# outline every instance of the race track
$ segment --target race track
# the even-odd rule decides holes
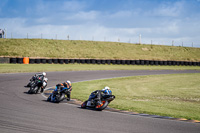
[[[180,121],[152,118],[134,115],[128,115],[120,113],[116,113],[107,111],[97,111],[85,109],[81,109],[79,106],[71,104],[66,104],[62,103],[58,104],[47,102],[45,98],[40,94],[35,95],[31,95],[27,94],[28,88],[23,87],[28,83],[30,78],[35,74],[33,73],[20,73],[16,74],[0,74],[0,133],[70,133],[200,133],[200,124]],[[55,86],[55,84],[62,82],[68,79],[74,82],[98,79],[102,79],[107,78],[128,76],[147,75],[163,74],[182,73],[200,73],[200,71],[190,70],[183,71],[163,70],[143,70],[139,71],[83,71],[77,72],[73,71],[69,72],[47,72],[47,77],[49,78],[48,87]]]

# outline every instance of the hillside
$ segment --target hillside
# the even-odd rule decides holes
[[[135,60],[139,59],[146,60],[166,60],[187,61],[200,61],[200,48],[180,47],[172,46],[150,45],[143,45],[126,43],[114,42],[102,42],[88,41],[66,40],[58,40],[36,39],[0,39],[0,56],[6,56],[29,57],[38,57],[61,58],[78,58],[101,59],[128,59]]]

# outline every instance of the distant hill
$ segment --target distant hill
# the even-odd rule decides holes
[[[146,60],[166,60],[187,61],[200,61],[200,48],[182,47],[173,46],[153,45],[133,44],[129,43],[111,42],[84,41],[70,40],[59,40],[37,39],[0,39],[0,56],[5,56],[28,57],[38,57],[61,58],[77,58],[100,59],[124,59],[139,60],[137,59]]]

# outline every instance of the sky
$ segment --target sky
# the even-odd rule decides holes
[[[138,43],[162,45],[167,45],[195,47],[200,47],[200,0],[0,0],[0,29],[6,30],[6,38],[37,38],[69,40],[74,40],[109,41],[115,42]]]

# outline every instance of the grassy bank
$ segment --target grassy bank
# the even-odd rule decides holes
[[[100,65],[94,64],[96,65],[90,64],[0,64],[0,73],[11,73],[30,72],[39,72],[46,71],[44,72],[53,71],[76,71],[93,70],[200,70],[200,67],[198,66],[148,66],[130,65]]]
[[[33,39],[0,39],[0,44],[1,48],[0,51],[0,56],[7,56],[34,57],[67,58],[82,58],[105,59],[129,59],[136,60],[140,59],[147,60],[166,60],[187,61],[200,61],[200,48],[179,47],[173,46],[149,45],[143,45],[126,43],[114,42],[106,42],[84,41],[62,40]]]
[[[200,90],[199,86],[200,80],[200,74],[198,73],[196,74],[180,74],[164,75],[142,76],[122,78],[118,78],[112,79],[91,81],[76,83],[73,84],[73,88],[72,97],[83,101],[87,100],[91,92],[95,90],[104,88],[105,86],[109,86],[112,90],[116,98],[109,106],[114,108],[142,113],[152,114],[164,116],[169,116],[177,118],[183,118],[196,120],[200,120],[200,96],[199,98]]]

